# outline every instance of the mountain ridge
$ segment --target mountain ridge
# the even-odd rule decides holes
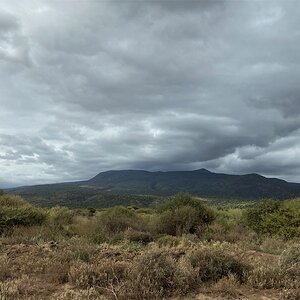
[[[40,205],[63,205],[80,207],[81,206],[93,206],[100,207],[124,204],[135,204],[143,206],[148,206],[154,201],[160,201],[162,197],[167,197],[180,192],[186,192],[199,197],[207,198],[253,200],[257,200],[269,198],[278,199],[285,199],[289,198],[300,197],[300,184],[288,182],[282,179],[265,177],[259,174],[254,173],[239,175],[211,172],[205,168],[189,171],[151,171],[130,169],[126,170],[110,170],[99,173],[90,179],[81,181],[27,186],[12,188],[5,190],[9,193],[20,195],[30,202]]]

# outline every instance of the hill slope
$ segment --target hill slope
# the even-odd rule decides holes
[[[300,184],[289,183],[283,180],[272,178],[267,178],[257,174],[237,175],[231,175],[211,172],[205,169],[201,169],[193,171],[186,171],[152,172],[135,170],[113,171],[102,172],[93,178],[87,181],[86,185],[95,186],[118,192],[120,191],[135,194],[171,195],[182,191],[201,196],[214,197],[232,197],[252,199],[267,198],[286,198],[294,195],[300,195]]]
[[[300,184],[286,182],[286,181],[274,178],[267,178],[257,174],[235,175],[231,175],[211,172],[205,169],[198,169],[200,170],[188,171],[150,172],[141,170],[131,170],[109,171],[100,173],[90,180],[70,183],[43,185],[16,188],[8,190],[9,192],[21,195],[31,202],[38,204],[42,203],[49,205],[55,204],[73,206],[92,206],[101,207],[119,204],[135,204],[143,206],[148,206],[154,201],[160,201],[159,197],[169,196],[181,192],[186,192],[203,197],[223,198],[256,199],[269,198],[282,199],[300,196]]]

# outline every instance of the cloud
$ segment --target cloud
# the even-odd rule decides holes
[[[0,13],[0,153],[1,179],[10,184],[30,184],[85,179],[107,169],[138,168],[152,170],[192,169],[206,166],[214,171],[237,173],[255,172],[270,176],[276,176],[299,182],[300,167],[296,159],[300,145],[300,92],[298,83],[300,52],[299,25],[300,15],[297,1],[245,1],[241,2],[223,1],[129,1],[76,1],[70,6],[68,1],[32,1],[30,6],[26,1],[4,1]]]

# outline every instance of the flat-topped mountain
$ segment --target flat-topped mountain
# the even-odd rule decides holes
[[[267,198],[287,198],[296,195],[300,195],[300,184],[289,183],[283,180],[272,178],[267,178],[258,174],[232,175],[211,172],[205,169],[198,169],[200,170],[188,171],[150,172],[142,170],[131,170],[109,171],[101,173],[86,182],[87,185],[100,187],[114,191],[120,191],[134,194],[169,195],[180,192],[187,192],[198,196],[215,197],[232,197],[252,199]]]
[[[102,207],[120,204],[136,204],[142,206],[147,206],[156,201],[160,201],[161,197],[173,195],[179,192],[186,192],[201,197],[227,199],[240,199],[255,200],[268,198],[281,199],[291,198],[300,196],[300,184],[296,183],[290,183],[280,179],[274,178],[267,178],[258,174],[234,175],[219,173],[214,173],[204,169],[189,171],[164,171],[152,172],[141,170],[117,170],[102,172],[89,180],[77,182],[19,187],[7,190],[10,193],[18,194],[22,196],[32,203],[43,205],[63,205],[79,207],[82,206],[89,206]]]

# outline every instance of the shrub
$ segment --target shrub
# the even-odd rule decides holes
[[[296,300],[300,299],[300,288],[296,288],[298,289],[286,289],[282,290],[282,292],[280,294],[280,300]]]
[[[51,208],[48,213],[48,216],[50,223],[60,226],[73,224],[72,223],[73,221],[73,219],[75,215],[74,211],[71,210],[65,207],[61,207],[58,206]]]
[[[20,278],[19,278],[2,282],[0,282],[0,299],[10,300],[23,299],[28,299],[32,290],[31,285],[32,281],[30,279],[27,275],[24,275]]]
[[[10,230],[13,226],[17,226],[21,225],[26,226],[41,224],[45,221],[46,215],[42,209],[35,208],[30,205],[21,198],[16,196],[2,195],[0,198],[0,231],[10,227]]]
[[[265,219],[268,215],[277,211],[279,210],[280,204],[278,201],[268,200],[264,201],[263,201],[248,209],[245,214],[245,220],[247,225],[256,232],[261,234],[262,233],[269,233],[270,228],[267,227],[265,223]]]
[[[12,271],[9,264],[9,259],[7,255],[1,255],[0,258],[0,281],[5,281],[7,279],[12,277]],[[0,298],[1,300],[1,296]]]
[[[161,236],[158,240],[157,238],[157,243],[159,246],[160,247],[174,247],[178,246],[181,242],[181,241],[180,237],[173,236],[169,235],[163,235],[165,236]]]
[[[99,263],[89,264],[78,261],[72,266],[71,266],[68,277],[69,277],[69,281],[77,287],[84,289],[96,288],[103,294],[113,295],[117,297],[118,294],[124,286],[124,280],[126,279],[126,275],[128,271],[128,264],[124,262],[112,261],[108,260],[104,260]]]
[[[135,242],[143,244],[147,244],[153,241],[154,240],[152,235],[148,232],[145,232],[133,230],[129,230],[125,233],[125,237],[131,242]]]
[[[191,264],[193,268],[197,270],[199,280],[204,282],[207,281],[217,281],[222,278],[232,274],[242,283],[245,279],[245,275],[249,270],[249,266],[237,260],[233,257],[226,254],[222,251],[218,249],[207,248],[194,250],[187,254],[187,259]]]
[[[283,251],[280,257],[279,261],[279,265],[282,269],[286,271],[290,278],[292,278],[296,279],[300,277],[300,249],[299,245],[294,245],[288,249]]]
[[[262,289],[275,289],[282,288],[286,286],[286,280],[287,280],[285,272],[277,266],[267,265],[260,265],[255,268],[249,272],[247,280],[247,283],[251,286],[255,288]]]
[[[5,194],[1,195],[0,196],[0,206],[1,208],[6,207],[14,207],[16,208],[22,206],[29,206],[29,205],[25,200],[18,196],[9,195]]]
[[[159,233],[163,233],[171,235],[181,235],[185,233],[195,233],[199,224],[199,220],[197,215],[197,211],[193,208],[188,206],[177,208],[173,211],[169,210],[162,212],[158,220],[157,226],[157,230]]]
[[[165,297],[169,296],[176,287],[176,279],[175,279],[177,270],[175,261],[171,257],[164,253],[157,251],[152,252],[144,253],[139,257],[135,260],[133,266],[129,275],[132,286],[130,288],[132,294],[127,297],[133,299],[161,299]]]
[[[113,233],[116,233],[124,231],[130,228],[134,228],[138,227],[138,218],[136,214],[133,210],[120,206],[115,206],[117,207],[110,208],[103,212],[99,215],[99,220],[102,225],[109,231]]]
[[[288,239],[293,238],[300,237],[300,200],[298,199],[289,201],[285,201],[281,203],[276,201],[266,201],[262,202],[247,210],[245,217],[246,217],[246,224],[256,232],[260,234],[265,234],[278,235]]]
[[[101,295],[93,288],[88,288],[90,289],[74,290],[64,290],[54,294],[52,299],[61,300],[107,300],[107,298],[105,296]]]
[[[171,235],[180,235],[188,233],[199,233],[200,229],[204,225],[211,223],[214,218],[214,214],[213,211],[201,202],[187,194],[179,194],[162,205],[157,210],[161,213],[158,217],[157,226],[157,231],[160,233],[165,233]]]
[[[300,199],[294,199],[296,200],[284,201],[277,212],[269,216],[269,219],[266,220],[268,225],[272,229],[272,233],[274,233],[284,237],[288,239],[300,237]]]
[[[233,299],[238,299],[240,295],[238,291],[236,290],[240,287],[240,283],[239,282],[234,275],[230,274],[229,275],[229,276],[221,279],[212,286],[212,291],[217,294],[223,297],[224,297],[224,299],[232,298]]]

